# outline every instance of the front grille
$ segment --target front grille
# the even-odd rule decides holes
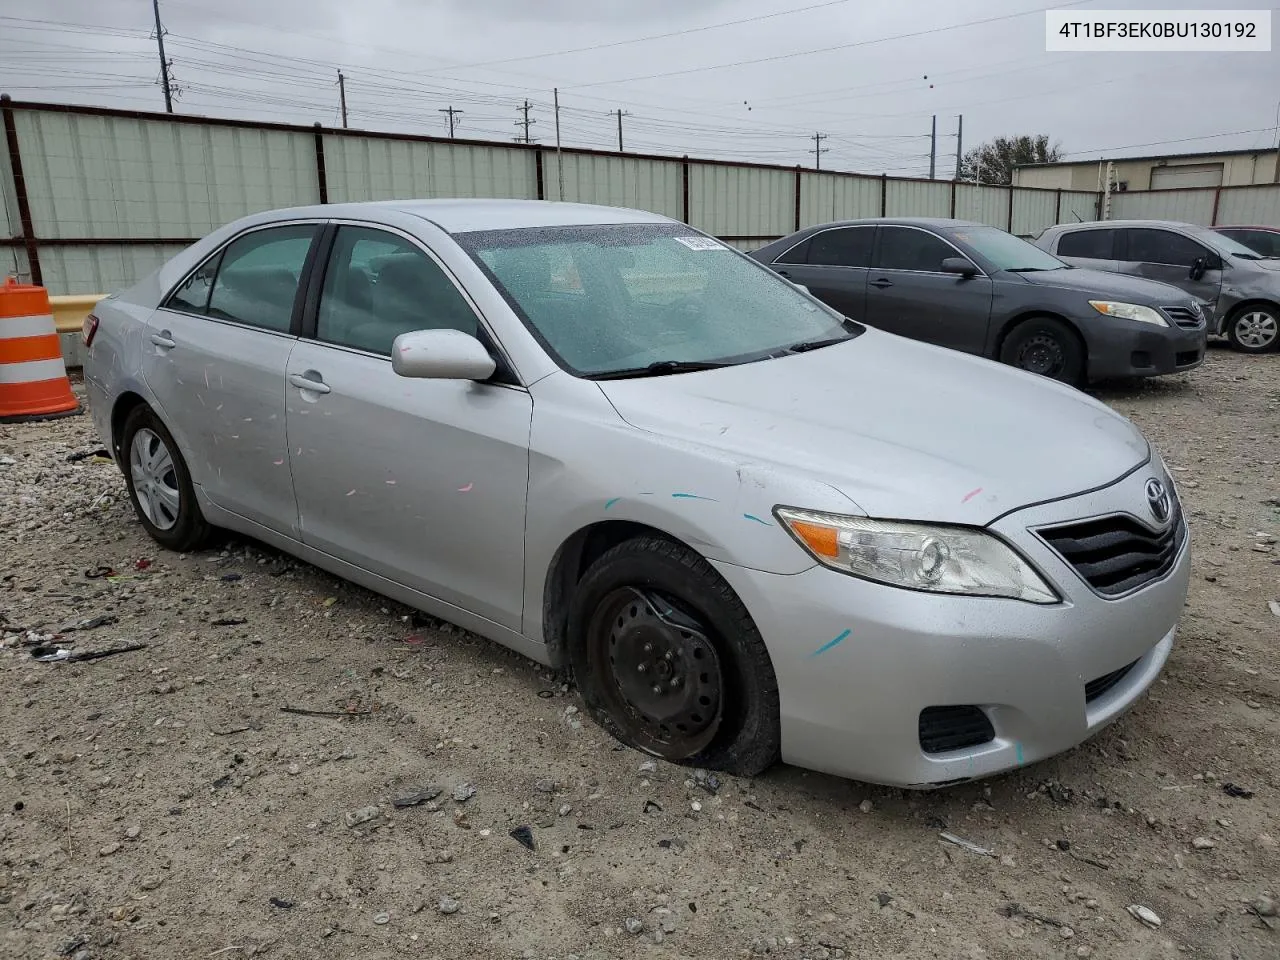
[[[1180,505],[1174,500],[1170,525],[1162,532],[1155,533],[1132,517],[1120,514],[1037,531],[1047,544],[1063,557],[1094,590],[1107,597],[1114,597],[1136,589],[1167,574],[1173,565],[1186,533]]]
[[[1185,328],[1197,328],[1203,321],[1203,315],[1196,313],[1187,307],[1177,306],[1167,306],[1160,309],[1178,326]]]
[[[919,719],[919,738],[922,750],[926,753],[935,754],[979,745],[992,741],[995,736],[994,730],[985,713],[976,706],[968,705],[930,707],[922,710]]]
[[[1094,701],[1105,694],[1120,682],[1136,665],[1138,661],[1136,660],[1118,669],[1103,675],[1087,683],[1085,687],[1085,697],[1086,703]]]
[[[1175,366],[1182,367],[1193,365],[1201,361],[1202,357],[1201,352],[1197,350],[1193,351],[1176,352],[1175,357]]]

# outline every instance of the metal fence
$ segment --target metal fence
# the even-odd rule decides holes
[[[392,198],[497,197],[578,201],[645,209],[679,219],[747,251],[813,223],[869,216],[934,216],[976,220],[1031,237],[1053,224],[1098,217],[1098,196],[1094,192],[1009,187],[864,175],[748,163],[428,137],[2,100],[0,104],[5,136],[0,151],[0,268],[43,283],[53,294],[109,291],[128,285],[210,230],[247,213],[287,206]]]
[[[1181,188],[1112,194],[1110,219],[1152,219],[1175,220],[1208,226],[1229,225],[1257,225],[1280,226],[1280,183],[1275,184],[1200,188]]]

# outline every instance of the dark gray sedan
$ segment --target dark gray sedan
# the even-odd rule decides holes
[[[1075,267],[1004,231],[978,223],[947,219],[883,218],[824,224],[804,229],[750,254],[850,318],[901,335],[1001,361],[1029,371],[1074,384],[1111,377],[1163,375],[1192,369],[1204,362],[1207,321],[1196,298],[1168,284]]]

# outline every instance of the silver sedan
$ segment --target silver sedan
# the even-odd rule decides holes
[[[584,205],[466,200],[333,205],[256,214],[215,231],[135,286],[102,302],[86,324],[86,383],[97,427],[122,469],[142,526],[168,549],[195,550],[219,527],[249,536],[551,665],[570,667],[590,714],[625,743],[662,758],[754,776],[779,759],[848,777],[903,786],[939,786],[1015,768],[1074,746],[1120,715],[1153,683],[1169,656],[1189,583],[1188,534],[1172,481],[1158,455],[1131,423],[1079,391],[992,362],[896,337],[852,322],[721,242],[659,215]]]

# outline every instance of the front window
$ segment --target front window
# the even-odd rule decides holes
[[[580,377],[679,372],[678,366],[717,366],[750,362],[848,339],[862,332],[861,328],[808,297],[773,272],[712,239],[696,234],[683,225],[658,223],[532,228],[455,234],[455,239],[485,268],[492,280],[552,355],[568,371]]]
[[[956,241],[969,247],[990,264],[992,269],[997,271],[1024,272],[1050,271],[1068,268],[1067,264],[1030,243],[1010,233],[991,227],[963,227],[951,235]]]
[[[1213,231],[1207,231],[1205,238],[1221,255],[1232,256],[1248,260],[1257,260],[1265,258],[1266,254],[1250,247],[1227,235]]]

